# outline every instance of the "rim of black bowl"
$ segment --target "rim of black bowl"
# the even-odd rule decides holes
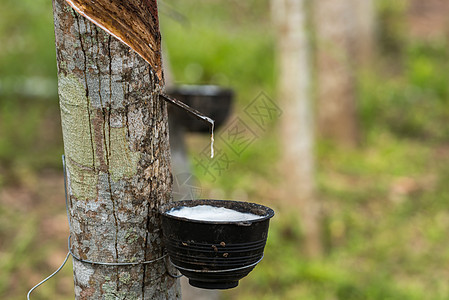
[[[180,94],[186,96],[197,95],[204,96],[216,96],[223,95],[234,96],[234,91],[229,88],[216,85],[179,85],[167,90],[168,94],[172,93],[176,94]]]
[[[216,224],[232,224],[236,225],[249,224],[260,222],[270,219],[275,215],[274,210],[269,207],[256,203],[243,201],[229,200],[207,199],[196,199],[192,200],[186,200],[174,201],[161,205],[159,210],[161,214],[169,218],[191,222],[195,223]],[[219,202],[233,203],[237,203],[241,204],[244,203],[267,211],[267,215],[258,215],[261,217],[253,220],[233,221],[214,221],[198,220],[182,217],[171,215],[167,212],[175,207],[187,206],[183,203],[191,204],[192,203],[199,203],[190,207],[198,205],[207,205],[216,206],[209,203],[217,203]],[[253,212],[247,211],[243,211],[244,213],[248,213],[258,214]],[[229,208],[232,209],[236,208]]]

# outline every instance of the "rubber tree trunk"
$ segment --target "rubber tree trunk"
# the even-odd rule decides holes
[[[352,147],[358,144],[359,137],[359,130],[356,112],[356,84],[354,68],[357,60],[353,55],[357,45],[352,38],[354,34],[355,17],[353,13],[352,0],[319,0],[314,2],[314,20],[316,40],[317,78],[317,96],[318,130],[321,137],[332,141],[340,145]]]
[[[166,104],[158,99],[158,93],[162,87],[148,64],[130,49],[78,14],[66,4],[65,0],[53,0],[58,70],[59,94],[65,155],[68,173],[69,208],[73,253],[83,259],[104,262],[132,262],[156,259],[164,254],[161,238],[160,221],[157,210],[160,204],[171,201],[171,189],[170,158]],[[148,265],[118,267],[98,266],[73,260],[76,299],[180,299],[179,282],[167,274],[163,259]]]
[[[322,251],[320,220],[321,218],[320,205],[315,196],[314,130],[313,121],[312,99],[310,93],[311,73],[309,63],[309,42],[308,38],[305,0],[272,0],[272,7],[273,19],[277,27],[278,45],[278,62],[279,68],[278,93],[283,112],[282,118],[283,164],[283,173],[286,193],[284,197],[292,208],[296,208],[300,217],[301,225],[304,234],[305,252],[311,256],[319,255]]]

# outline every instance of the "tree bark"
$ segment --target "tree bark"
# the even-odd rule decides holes
[[[64,147],[68,174],[69,208],[73,253],[83,259],[104,262],[132,262],[157,259],[164,254],[161,238],[160,222],[158,206],[171,200],[171,187],[170,158],[166,104],[157,98],[162,87],[154,71],[139,55],[78,14],[62,0],[53,0],[57,56],[59,91]],[[146,265],[112,267],[94,265],[73,260],[76,299],[180,299],[179,282],[168,275],[163,260]]]
[[[283,168],[286,195],[284,197],[292,207],[297,208],[305,238],[305,252],[311,256],[319,255],[322,251],[320,220],[320,206],[315,195],[314,131],[313,120],[314,122],[310,91],[311,73],[309,63],[309,42],[308,38],[305,0],[272,0],[272,6],[273,18],[277,26],[278,38],[278,53],[279,75],[278,85],[280,101],[283,112],[282,118]]]
[[[354,69],[355,62],[354,55],[356,44],[352,39],[355,22],[351,21],[355,18],[351,4],[352,0],[320,0],[313,1],[314,5],[316,44],[317,74],[317,94],[318,130],[322,138],[329,139],[338,144],[351,147],[357,145],[359,138],[359,131],[356,110],[356,85]]]

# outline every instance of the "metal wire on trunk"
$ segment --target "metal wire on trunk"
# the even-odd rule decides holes
[[[78,261],[89,264],[93,265],[112,266],[133,266],[153,263],[163,259],[167,257],[167,253],[163,254],[162,256],[152,260],[137,262],[106,262],[94,261],[82,259],[73,253],[71,247],[71,234],[69,234],[68,241],[68,252],[63,262],[58,269],[46,278],[31,288],[27,294],[27,300],[30,300],[30,296],[33,291],[38,287],[50,279],[58,273],[65,265],[69,257],[71,256]],[[65,201],[66,205],[66,209],[69,226],[71,225],[70,220],[70,216],[68,206],[67,176],[66,164],[64,155],[62,155],[63,170],[64,178]],[[184,275],[174,275],[169,272],[168,267],[166,261],[165,263],[166,271],[168,275],[174,278],[178,278]]]

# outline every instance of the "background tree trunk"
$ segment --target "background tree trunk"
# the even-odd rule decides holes
[[[311,74],[309,64],[309,42],[306,27],[307,22],[305,0],[272,0],[272,7],[273,17],[277,26],[279,77],[278,85],[280,102],[283,112],[282,118],[283,164],[283,170],[286,194],[283,198],[288,199],[290,205],[297,208],[305,238],[305,251],[310,255],[319,255],[322,251],[320,220],[320,206],[315,196],[314,136],[313,115],[310,93]]]
[[[157,210],[160,204],[171,201],[171,189],[170,158],[166,104],[157,98],[161,87],[151,67],[133,51],[78,14],[62,0],[54,0],[54,9],[59,91],[64,147],[68,172],[69,206],[73,253],[83,259],[106,262],[131,262],[156,259],[164,254],[161,238],[160,221]],[[179,282],[167,275],[163,259],[152,264],[127,267],[96,266],[73,260],[76,299],[180,299]]]
[[[317,97],[318,127],[321,137],[331,140],[341,145],[354,146],[359,142],[359,130],[356,112],[356,85],[354,67],[357,60],[353,57],[358,44],[353,39],[357,24],[354,20],[356,15],[352,6],[352,0],[320,0],[314,2],[314,21],[316,38],[317,80]]]
[[[355,44],[355,56],[357,60],[356,63],[358,64],[357,69],[361,67],[368,67],[372,60],[375,52],[376,36],[376,12],[374,0],[351,0],[350,6],[352,10],[353,17],[349,19],[353,22],[351,26],[353,34],[351,35],[350,44]]]

